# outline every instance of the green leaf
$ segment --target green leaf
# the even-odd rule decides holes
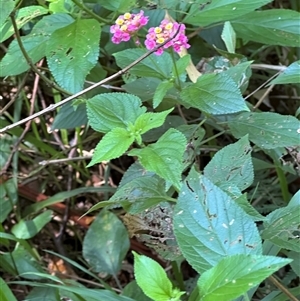
[[[181,175],[183,169],[183,165],[182,161],[187,141],[182,133],[174,129],[169,129],[165,134],[161,136],[157,142],[146,147],[142,149],[134,149],[129,152],[128,155],[133,156],[138,156],[141,164],[147,170],[152,171],[164,179],[170,182],[177,187],[180,187]]]
[[[147,132],[152,129],[157,128],[164,124],[166,118],[169,113],[173,111],[173,108],[169,109],[169,110],[157,113],[148,112],[143,114],[139,116],[134,124],[134,130],[140,134],[143,134]]]
[[[282,9],[271,9],[269,10],[256,11],[248,14],[237,20],[232,21],[232,25],[237,34],[237,36],[245,40],[250,40],[264,44],[298,47],[300,43],[299,24],[300,13],[294,10]]]
[[[236,34],[230,22],[228,21],[224,23],[224,25],[221,37],[224,42],[229,53],[235,53],[236,43]]]
[[[182,22],[202,27],[212,24],[217,23],[224,21],[228,21],[233,20],[250,12],[272,1],[270,0],[257,0],[253,1],[243,0],[220,0],[216,1],[209,1],[202,6],[198,4],[192,4],[188,14],[186,16]]]
[[[121,128],[115,128],[104,136],[98,144],[95,149],[92,160],[87,167],[90,167],[97,163],[104,161],[108,161],[119,157],[124,154],[132,143],[134,142],[135,138],[133,135],[126,130]]]
[[[280,208],[272,212],[267,216],[267,220],[264,222],[264,229],[261,234],[262,238],[270,241],[274,244],[282,248],[294,251],[299,252],[300,248],[299,232],[300,210],[300,205],[290,205],[290,204],[286,207]]]
[[[122,261],[125,257],[129,249],[130,243],[127,231],[122,222],[112,213],[103,209],[100,214],[96,218],[89,228],[83,240],[83,257],[89,264],[94,271],[98,273],[103,272],[113,275],[117,274],[121,267]]]
[[[261,240],[258,231],[254,222],[228,195],[208,180],[206,177],[202,176],[193,169],[185,180],[179,195],[178,202],[175,207],[174,218],[174,229],[176,238],[180,248],[184,256],[197,272],[202,273],[216,264],[222,259],[231,255],[240,254],[253,254],[260,255],[262,252]]]
[[[0,300],[3,301],[17,301],[17,300],[4,280],[0,277],[0,288],[1,286],[0,295]]]
[[[95,131],[106,133],[113,129],[117,127],[126,129],[129,123],[134,124],[137,118],[145,112],[146,108],[141,106],[142,103],[139,97],[130,94],[124,93],[106,93],[97,95],[87,101],[87,114],[90,124]]]
[[[32,220],[30,220],[26,221],[22,219],[16,224],[12,227],[11,231],[17,238],[24,239],[28,239],[33,237],[51,220],[53,211],[49,210],[47,210],[36,217]]]
[[[228,124],[232,133],[236,138],[240,138],[248,133],[250,142],[251,141],[263,149],[273,149],[279,147],[288,147],[298,145],[300,140],[300,123],[294,116],[286,116],[275,113],[267,112],[251,112],[253,113],[246,112],[242,112],[228,121]]]
[[[181,93],[183,104],[187,107],[193,107],[198,109],[208,114],[216,115],[221,114],[226,114],[243,111],[249,111],[241,94],[236,83],[232,79],[232,78],[225,74],[220,73],[218,74],[205,74],[198,78],[197,82],[183,89]]]
[[[177,77],[178,74],[179,76],[184,73],[185,73],[187,67],[191,61],[191,56],[188,54],[181,57],[176,61],[176,69],[174,65],[173,64],[172,73],[174,77]]]
[[[32,20],[37,17],[48,13],[48,9],[45,8],[41,6],[33,5],[31,6],[23,7],[18,10],[15,17],[18,29],[22,28],[23,26]],[[3,25],[0,29],[0,43],[6,40],[14,34],[14,29],[10,18]],[[2,15],[2,10],[6,6],[9,7],[9,4],[1,4],[0,2],[0,7],[2,8],[1,12]],[[1,14],[0,19],[0,27],[2,22],[1,21],[5,19],[4,17],[2,20],[2,16]],[[14,3],[14,1],[11,2]]]
[[[201,275],[197,285],[201,293],[201,297],[200,301],[213,301],[217,300],[222,301],[231,301],[235,298],[240,296],[245,293],[251,288],[256,286],[269,276],[292,261],[289,259],[281,258],[273,256],[266,256],[260,255],[260,256],[240,254],[225,258],[222,260],[215,266]]]
[[[293,63],[285,69],[283,73],[282,73],[269,83],[269,85],[278,84],[279,84],[300,83],[300,60]]]
[[[0,8],[1,6],[0,15],[0,26],[2,26],[6,21],[9,17],[10,14],[14,9],[16,2],[13,0],[0,0]],[[0,36],[2,38],[2,35],[3,33],[1,29]],[[4,41],[2,39],[1,38],[0,42]]]
[[[125,297],[126,296],[133,298],[135,300],[152,301],[154,300],[149,298],[148,298],[137,284],[135,280],[132,281],[126,285],[122,293]]]
[[[176,289],[172,289],[172,284],[163,268],[155,261],[143,255],[139,255],[135,252],[133,252],[134,256],[134,272],[136,281],[143,291],[145,295],[156,301],[170,301],[172,300],[177,301],[183,293]]]
[[[58,291],[56,288],[42,287],[43,288],[36,287],[38,288],[33,288],[30,292],[26,297],[27,298],[23,300],[26,301],[38,301],[36,300],[43,301],[58,301],[60,297],[58,295]]]
[[[131,68],[129,72],[134,75],[141,76],[158,78],[163,80],[171,78],[172,67],[173,63],[170,54],[165,52],[160,56],[152,54]],[[120,68],[124,68],[139,58],[147,52],[143,49],[127,49],[120,52],[113,54],[116,60],[117,64]]]
[[[134,8],[135,2],[134,0],[117,0],[111,1],[101,0],[97,0],[97,3],[109,10],[113,11],[114,12],[120,12],[124,13],[130,11],[133,6]]]
[[[84,80],[91,69],[96,65],[98,57],[101,29],[100,25],[96,20],[90,19],[77,19],[75,22],[63,28],[57,30],[52,34],[48,43],[48,47],[47,60],[49,68],[58,84],[67,90],[73,93],[79,92],[83,88]]]
[[[212,182],[217,185],[221,183],[224,185],[225,182],[227,186],[235,185],[242,191],[249,187],[252,183],[254,178],[253,167],[251,156],[251,147],[248,140],[247,135],[235,143],[224,147],[219,151],[215,154],[211,161],[207,164],[204,170],[204,175]]]
[[[153,97],[153,108],[155,108],[161,103],[163,99],[166,95],[169,89],[170,89],[175,85],[171,82],[166,80],[161,82],[160,83],[157,87],[155,91],[155,93]]]
[[[46,51],[47,47],[47,43],[52,33],[56,30],[63,27],[68,25],[73,22],[75,22],[73,18],[66,14],[56,14],[54,15],[46,16],[41,19],[34,27],[30,35],[25,36],[21,38],[24,47],[27,53],[31,59],[33,63],[35,63],[45,56]],[[26,61],[20,49],[16,40],[13,40],[9,47],[8,51],[1,61],[0,64],[0,77],[16,75],[20,74],[28,70],[29,66]]]

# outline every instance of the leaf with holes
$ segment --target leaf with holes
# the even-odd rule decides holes
[[[256,113],[242,112],[228,121],[228,124],[232,133],[236,138],[240,138],[248,133],[249,140],[256,144],[258,146],[264,149],[273,149],[279,147],[288,147],[296,145],[299,145],[300,137],[300,122],[294,116],[282,115],[276,113],[266,112]]]
[[[299,47],[300,42],[299,27],[299,23],[300,13],[294,10],[282,9],[271,9],[267,10],[254,11],[242,17],[231,22],[232,25],[237,34],[237,37],[249,41],[253,41],[261,43],[265,45],[279,45],[284,46]]]
[[[248,140],[247,135],[235,143],[230,145],[226,146],[216,153],[210,162],[206,166],[204,170],[204,175],[209,179],[215,184],[218,185],[222,182],[223,188],[225,183],[229,186],[234,185],[238,187],[241,191],[246,189],[252,184],[254,177],[252,161],[251,156],[251,147]]]
[[[278,84],[279,84],[300,83],[300,60],[293,63],[286,69],[285,69],[283,73],[282,73],[277,77],[273,80],[271,81],[269,85]]]
[[[215,266],[201,275],[198,281],[197,285],[201,294],[199,301],[213,301],[218,300],[227,301],[231,301],[245,293],[251,288],[257,286],[265,279],[284,266],[290,263],[291,259],[281,258],[270,256],[259,255],[261,256],[240,254],[227,257],[222,260]]]
[[[89,228],[83,242],[83,257],[90,265],[94,271],[98,273],[103,272],[115,276],[121,267],[122,261],[129,249],[130,244],[128,234],[126,229],[122,222],[112,213],[103,209]]]
[[[132,143],[134,142],[135,138],[133,135],[126,130],[121,128],[115,128],[104,136],[97,146],[94,152],[93,157],[91,161],[87,167],[90,167],[97,163],[104,161],[106,161],[117,158],[124,154]]]
[[[233,20],[250,12],[272,1],[270,0],[257,0],[253,1],[241,0],[220,0],[216,1],[201,1],[202,4],[197,3],[191,5],[189,12],[182,22],[202,27],[212,24],[217,23],[224,21],[228,21]]]
[[[82,90],[85,78],[91,69],[96,65],[98,57],[101,28],[99,23],[95,20],[89,19],[78,19],[68,26],[57,30],[52,34],[48,44],[47,63],[57,83],[65,89],[73,93],[76,93]]]
[[[185,181],[181,189],[174,213],[174,225],[175,235],[180,248],[184,256],[197,272],[202,273],[214,266],[222,259],[231,255],[240,254],[249,254],[260,255],[262,252],[261,240],[258,231],[254,222],[228,195],[216,186],[209,180],[192,169]]]
[[[124,93],[104,93],[95,96],[87,101],[87,113],[90,124],[95,131],[106,133],[113,129],[117,127],[126,129],[129,123],[134,124],[137,118],[141,115],[146,111],[146,107],[141,107],[142,103],[140,99],[136,96],[130,94]]]
[[[146,170],[152,171],[167,181],[169,181],[178,188],[180,187],[181,175],[183,168],[183,156],[186,146],[187,141],[182,133],[174,129],[169,129],[166,133],[161,136],[157,142],[146,147],[142,149],[133,149],[127,154],[133,156],[138,156],[141,164]]]
[[[237,85],[229,75],[222,73],[217,74],[205,74],[198,78],[197,82],[188,86],[182,90],[181,95],[183,103],[186,107],[194,107],[208,114],[216,115],[221,114],[226,114],[243,111],[249,111],[248,107],[247,107],[239,89]]]
[[[288,206],[278,209],[272,212],[266,217],[266,221],[264,223],[264,229],[261,234],[262,238],[270,241],[274,244],[282,248],[294,251],[299,252],[300,248],[300,241],[299,237],[300,233],[300,206],[298,205],[289,204]]]

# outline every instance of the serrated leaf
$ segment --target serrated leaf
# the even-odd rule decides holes
[[[24,48],[34,64],[37,62],[45,55],[47,47],[47,42],[54,31],[58,29],[68,25],[73,22],[75,22],[73,18],[66,14],[56,14],[54,15],[46,16],[41,19],[34,27],[30,35],[25,36],[21,38]],[[8,51],[1,61],[0,64],[0,77],[16,75],[20,74],[28,70],[29,66],[26,61],[20,49],[16,40],[14,40],[10,45]]]
[[[143,134],[147,132],[152,129],[160,127],[164,123],[166,118],[169,113],[173,111],[173,108],[166,111],[161,112],[157,113],[149,112],[143,114],[138,117],[134,124],[134,130],[140,134]]]
[[[236,138],[240,138],[248,133],[249,140],[256,144],[258,146],[264,149],[274,149],[278,147],[288,147],[298,145],[300,140],[300,122],[293,116],[287,116],[269,112],[251,112],[253,113],[246,112],[242,112],[228,121],[228,124],[232,133]]]
[[[113,275],[117,274],[121,267],[122,261],[125,257],[130,247],[130,243],[127,231],[122,222],[111,212],[103,210],[96,218],[89,228],[83,240],[83,258],[87,261],[94,271],[98,273],[103,272]]]
[[[294,251],[299,252],[300,248],[300,242],[299,238],[300,230],[299,226],[300,216],[300,205],[289,205],[286,207],[280,208],[272,212],[267,216],[267,220],[263,224],[265,229],[261,233],[262,238],[270,241],[276,245],[282,248]]]
[[[15,17],[18,29],[22,28],[24,25],[33,19],[37,17],[48,13],[48,9],[45,8],[41,6],[33,5],[31,6],[23,7],[18,10]],[[12,24],[11,19],[7,19],[7,20],[0,29],[0,43],[6,40],[14,34],[14,29]],[[0,14],[1,14],[0,18],[0,27],[2,22],[1,21],[5,20],[2,15],[4,13],[2,9],[8,9],[10,4],[1,4],[0,2],[0,7],[2,8]],[[10,3],[14,3],[14,1],[9,1]]]
[[[134,270],[135,278],[137,283],[142,289],[145,295],[156,301],[168,301],[172,300],[177,301],[182,293],[176,289],[172,289],[172,284],[163,268],[155,261],[143,255],[139,255],[135,252],[133,252],[134,256]]]
[[[224,42],[229,53],[235,53],[236,43],[236,35],[234,30],[230,22],[228,21],[224,23],[224,25],[221,37]]]
[[[173,62],[169,53],[165,52],[160,56],[152,54],[134,66],[130,69],[130,73],[142,77],[151,77],[158,78],[163,80],[165,79],[169,79],[171,75]],[[146,53],[146,50],[142,49],[127,49],[113,54],[116,60],[117,64],[120,68],[124,68],[140,57]]]
[[[16,224],[12,227],[11,231],[17,238],[24,239],[28,239],[33,237],[51,220],[53,211],[49,210],[48,210],[33,218],[35,219],[29,220],[21,220]]]
[[[114,159],[124,154],[132,143],[133,143],[135,139],[133,135],[130,134],[127,130],[120,128],[115,128],[104,136],[101,140],[96,147],[91,161],[87,167],[90,167],[97,163]]]
[[[281,258],[273,256],[260,256],[240,254],[225,258],[222,260],[215,266],[201,275],[197,285],[201,293],[201,297],[200,301],[213,301],[217,300],[222,301],[231,301],[235,298],[240,296],[245,293],[251,288],[256,286],[269,276],[292,261],[289,259]]]
[[[170,182],[177,187],[180,187],[181,173],[183,169],[183,165],[182,161],[187,141],[182,133],[174,129],[169,129],[166,133],[161,136],[157,142],[146,147],[142,149],[133,149],[127,154],[133,156],[138,156],[141,164],[147,170],[152,171],[164,179]]]
[[[269,83],[269,85],[278,84],[279,84],[300,83],[300,60],[293,63],[285,69],[283,73],[282,73]]]
[[[95,131],[106,133],[113,129],[117,127],[123,128],[127,128],[128,124],[130,123],[134,124],[137,118],[146,111],[146,107],[141,107],[142,102],[138,97],[130,94],[124,93],[106,93],[97,95],[87,101],[87,114],[90,124]]]
[[[276,45],[298,47],[300,43],[299,24],[300,13],[294,10],[282,9],[271,9],[267,10],[255,11],[248,14],[237,20],[232,21],[232,25],[236,32],[238,37],[248,40],[270,45]]]
[[[241,94],[236,83],[232,79],[232,78],[225,74],[221,73],[217,74],[205,74],[198,78],[197,82],[187,87],[182,90],[181,95],[183,103],[186,107],[193,107],[198,109],[208,114],[216,115],[221,114],[226,114],[243,111],[249,111]]]
[[[163,81],[161,82],[160,82],[155,91],[153,98],[153,108],[155,108],[160,104],[167,93],[169,89],[171,89],[174,85],[172,82],[168,81]]]
[[[192,4],[188,14],[186,16],[182,22],[202,27],[212,24],[217,23],[224,21],[228,21],[233,20],[250,12],[272,1],[270,0],[257,0],[253,1],[243,0],[220,0],[216,1],[209,1],[201,5],[197,4]]]
[[[73,93],[79,92],[83,88],[84,80],[91,69],[96,65],[98,57],[101,28],[99,23],[95,20],[91,19],[77,19],[75,22],[63,28],[56,30],[51,36],[48,45],[47,61],[50,70],[58,84],[67,90]]]
[[[205,177],[200,175],[193,168],[185,181],[179,195],[178,202],[175,207],[174,220],[174,229],[176,238],[180,248],[184,256],[197,272],[202,273],[216,264],[222,259],[231,255],[240,254],[262,254],[262,249],[261,240],[258,231],[254,222],[228,195],[216,186]]]
[[[209,179],[215,184],[217,185],[220,183],[228,185],[228,186],[235,185],[242,191],[249,187],[252,183],[254,178],[253,167],[251,156],[251,147],[248,140],[246,135],[237,142],[226,146],[216,153],[210,162],[206,166],[204,170],[204,175]]]

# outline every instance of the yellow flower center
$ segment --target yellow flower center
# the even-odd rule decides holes
[[[168,23],[165,27],[165,29],[170,30],[173,28],[173,23]]]
[[[162,29],[160,27],[156,27],[154,30],[155,33],[157,34],[161,33]]]
[[[127,25],[123,25],[119,28],[123,31],[126,31],[127,29]]]
[[[122,19],[117,19],[115,23],[118,25],[122,25],[124,22],[124,20]]]
[[[158,38],[156,41],[156,43],[160,44],[164,43],[165,39],[161,37],[162,38]]]
[[[129,13],[125,13],[124,15],[124,19],[128,20],[129,19],[131,18],[131,14]]]

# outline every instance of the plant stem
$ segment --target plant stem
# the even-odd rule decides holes
[[[181,291],[185,291],[185,287],[183,277],[181,272],[176,261],[172,261],[171,263],[173,272],[176,280]]]
[[[288,188],[288,184],[286,178],[286,177],[283,171],[275,162],[276,166],[275,165],[276,172],[278,177],[281,190],[283,199],[285,203],[288,203],[291,197]]]

